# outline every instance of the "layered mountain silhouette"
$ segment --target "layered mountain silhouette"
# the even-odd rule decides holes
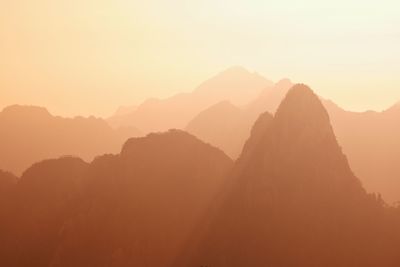
[[[381,193],[385,200],[390,203],[400,200],[400,166],[395,162],[400,156],[400,143],[397,138],[400,134],[400,105],[398,104],[384,112],[354,112],[346,111],[330,101],[321,99],[330,116],[333,128],[339,143],[348,158],[354,172],[362,181],[368,191]],[[250,135],[251,127],[261,113],[267,111],[274,114],[278,106],[293,84],[289,80],[285,79],[271,87],[267,87],[257,98],[246,106],[241,107],[223,102],[212,106],[196,115],[188,124],[185,129],[192,134],[209,143],[222,149],[233,159],[238,158],[246,141]]]
[[[226,101],[218,103],[208,108],[201,112],[192,119],[185,128],[185,130],[207,142],[224,150],[231,158],[236,159],[240,154],[245,142],[249,137],[252,126],[260,114],[267,111],[273,114],[288,91],[294,85],[289,79],[283,79],[277,83],[266,87],[258,97],[243,107],[239,107],[231,103]]]
[[[7,172],[0,171],[0,266],[117,266],[185,267],[190,266],[261,266],[399,266],[400,226],[400,208],[386,205],[379,195],[367,194],[358,178],[354,175],[333,131],[328,113],[320,99],[306,85],[293,85],[278,108],[275,100],[265,108],[278,109],[273,116],[268,112],[262,113],[251,128],[248,139],[235,163],[220,150],[181,130],[172,130],[129,139],[118,154],[107,154],[96,157],[90,164],[72,155],[41,161],[32,165],[19,178]],[[225,120],[226,134],[235,135],[235,120],[243,111],[227,101],[212,107],[229,115]],[[41,120],[46,115],[49,121],[68,120],[50,116],[45,109],[34,109],[21,116],[34,126],[49,125]],[[279,99],[273,88],[286,88],[290,83],[285,80],[264,91],[271,90],[268,99]],[[220,118],[208,115],[211,126],[217,128]],[[32,128],[17,125],[20,131]],[[245,108],[257,110],[255,104]],[[395,107],[387,112],[395,114]]]
[[[86,160],[92,160],[94,156],[105,153],[116,153],[124,142],[130,137],[141,135],[139,131],[133,127],[127,128],[112,129],[105,120],[92,117],[88,118],[79,117],[71,118],[65,118],[53,116],[44,108],[32,106],[20,106],[16,105],[5,108],[0,114],[0,169],[8,170],[14,173],[19,174],[35,162],[49,158],[53,158],[65,155],[72,155],[81,157]]]
[[[337,142],[326,111],[318,97],[305,85],[295,85],[289,92],[278,109],[274,117],[266,113],[259,118],[252,129],[251,135],[233,169],[219,197],[207,214],[187,244],[186,249],[173,266],[217,266],[221,267],[262,266],[399,266],[400,258],[395,248],[400,245],[399,213],[384,207],[382,200],[374,195],[368,195],[352,172],[346,158]]]
[[[0,173],[0,189],[11,191],[0,218],[8,218],[0,222],[1,236],[0,243],[2,254],[0,258],[0,266],[167,266],[180,254],[187,239],[224,182],[227,172],[232,168],[232,160],[221,151],[202,142],[190,134],[175,129],[165,133],[148,135],[142,138],[131,138],[125,143],[120,154],[99,156],[90,165],[78,158],[68,157],[43,161],[34,165],[26,171],[18,181],[10,174]]]
[[[203,83],[191,93],[184,93],[176,95],[166,99],[149,99],[139,106],[132,112],[126,114],[116,115],[112,116],[108,121],[113,127],[124,126],[134,126],[145,133],[163,131],[173,128],[183,129],[190,120],[197,114],[208,107],[221,101],[229,101],[240,106],[246,104],[256,97],[264,88],[270,86],[272,83],[256,73],[252,73],[241,67],[232,67],[222,72]]]

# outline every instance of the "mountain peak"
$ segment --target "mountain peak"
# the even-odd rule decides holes
[[[231,175],[223,188],[210,220],[198,244],[194,244],[194,250],[189,250],[188,263],[184,257],[182,264],[177,266],[298,266],[326,266],[329,260],[321,250],[321,244],[332,245],[331,240],[340,234],[343,238],[348,236],[347,232],[331,232],[325,229],[334,229],[339,225],[351,225],[345,230],[352,233],[365,218],[353,216],[355,210],[365,204],[366,194],[359,181],[353,174],[336,140],[326,112],[319,99],[308,86],[297,84],[291,88],[274,117],[266,113],[260,116],[256,123],[239,160],[235,163]],[[298,247],[292,251],[280,243],[283,239],[288,244],[307,244],[311,256],[319,259],[318,265],[301,253],[297,254]],[[317,237],[318,242],[310,241],[310,236]],[[292,262],[286,262],[286,255],[290,255]]]
[[[273,83],[257,73],[248,71],[248,70],[242,67],[231,67],[219,73],[203,83],[193,92],[199,97],[207,98],[212,100],[211,103],[223,100],[228,100],[236,105],[245,105],[261,93],[264,88],[273,85]]]
[[[330,128],[333,134],[330,124],[329,116],[327,112],[319,98],[309,87],[303,84],[295,84],[289,91],[286,96],[283,100],[277,111],[275,116],[277,121],[281,121],[287,123],[287,120],[290,120],[292,126],[298,126],[304,127],[312,125],[316,126],[317,125],[325,129]]]
[[[144,137],[129,138],[123,146],[120,156],[124,158],[136,157],[138,155],[138,151],[146,151],[145,155],[139,155],[143,157],[147,156],[153,159],[157,157],[164,158],[170,158],[172,161],[171,154],[172,150],[175,158],[179,155],[190,155],[187,153],[208,153],[209,158],[212,156],[227,162],[231,161],[221,150],[203,142],[194,136],[182,130],[172,129],[166,132],[152,133]]]
[[[327,180],[327,184],[345,184],[352,183],[352,188],[359,191],[361,187],[358,180],[353,174],[351,170],[346,157],[343,153],[336,139],[328,114],[317,95],[307,86],[303,84],[296,84],[289,91],[279,107],[273,119],[269,118],[268,113],[263,121],[261,118],[256,124],[259,131],[253,131],[249,140],[256,140],[256,144],[252,144],[252,152],[253,156],[247,154],[246,157],[253,157],[252,163],[258,161],[260,170],[266,169],[274,173],[278,171],[285,180],[289,177],[297,179],[298,173],[303,173],[305,177],[320,176]],[[274,170],[278,165],[282,167],[278,170]],[[285,170],[298,171],[285,173]],[[317,170],[319,175],[313,173]],[[249,151],[243,151],[245,154]],[[306,183],[310,182],[305,180]]]
[[[214,78],[220,79],[221,80],[242,81],[244,80],[249,81],[256,81],[265,83],[265,86],[272,86],[273,84],[272,82],[268,80],[264,77],[256,72],[251,71],[246,68],[242,66],[233,66],[224,70],[217,74]]]
[[[319,103],[321,108],[323,109],[321,102],[320,103],[319,98],[307,85],[303,84],[295,84],[288,92],[286,96],[281,105],[281,106],[285,106],[285,104],[293,103],[297,103],[298,105],[302,105],[306,103],[312,103],[314,104]]]

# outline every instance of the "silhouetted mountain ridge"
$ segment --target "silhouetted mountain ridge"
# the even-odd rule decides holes
[[[88,165],[80,159],[71,157],[66,157],[58,159],[46,160],[35,164],[26,170],[13,189],[13,193],[9,195],[8,200],[7,208],[1,216],[7,219],[0,222],[0,229],[4,230],[0,244],[3,254],[0,261],[0,265],[5,266],[50,266],[51,258],[61,240],[61,231],[65,222],[76,213],[77,202],[81,195]]]
[[[91,160],[94,156],[104,153],[113,153],[118,151],[120,147],[129,137],[141,134],[134,128],[129,128],[115,130],[110,127],[105,120],[93,117],[86,118],[82,117],[68,118],[53,116],[44,108],[32,106],[25,106],[15,105],[5,108],[0,114],[0,127],[2,130],[0,133],[0,168],[20,174],[25,169],[35,162],[49,158],[59,157],[65,155],[72,155],[79,156],[87,160]]]
[[[366,189],[370,192],[380,193],[389,204],[399,200],[400,193],[399,188],[400,166],[395,162],[400,156],[400,143],[397,138],[400,134],[400,127],[398,127],[400,119],[400,109],[397,103],[387,110],[380,112],[373,111],[357,112],[346,111],[331,101],[320,98],[323,105],[327,109],[336,136],[340,145],[347,156],[354,172],[363,182]],[[261,113],[267,111],[274,115],[277,108],[292,85],[289,79],[283,79],[272,87],[267,87],[255,100],[244,107],[232,107],[228,110],[218,109],[212,106],[196,115],[187,126],[186,130],[203,140],[222,149],[233,159],[237,158],[250,134],[251,127]],[[234,114],[230,110],[235,110]]]
[[[400,259],[391,246],[395,243],[399,244],[400,239],[382,230],[384,209],[382,202],[374,196],[366,194],[359,181],[353,174],[344,155],[336,141],[327,113],[317,96],[305,85],[295,85],[289,92],[278,109],[273,119],[267,114],[263,114],[253,128],[252,134],[245,146],[243,154],[236,163],[219,199],[214,205],[189,243],[186,250],[173,266],[303,266],[358,266],[371,265],[396,266]],[[392,234],[399,232],[391,228]]]
[[[254,98],[266,87],[270,86],[272,83],[263,77],[255,73],[252,73],[241,67],[232,67],[216,75],[198,86],[193,92],[187,93],[181,93],[165,99],[160,99],[150,98],[140,105],[131,113],[120,116],[114,116],[108,119],[108,122],[115,127],[123,125],[132,125],[137,127],[145,133],[165,131],[171,128],[183,129],[192,118],[201,111],[212,105],[222,101],[229,101],[237,105],[245,105]]]
[[[39,162],[30,167],[13,186],[13,192],[8,196],[5,209],[0,209],[0,216],[8,219],[0,221],[0,233],[2,237],[0,244],[0,266],[115,266],[168,266],[179,253],[195,225],[218,191],[232,165],[232,161],[220,150],[204,143],[190,134],[177,130],[171,130],[165,133],[151,134],[145,137],[128,139],[119,154],[98,156],[90,165],[78,158],[66,157]],[[0,172],[0,190],[2,177]]]
[[[220,103],[209,107],[194,117],[185,128],[189,132],[207,142],[224,150],[231,158],[236,159],[241,153],[244,143],[250,135],[250,130],[259,115],[267,111],[273,115],[289,89],[294,84],[288,79],[283,79],[275,84],[267,86],[259,95],[257,98],[244,107],[240,108],[230,103],[229,105]]]

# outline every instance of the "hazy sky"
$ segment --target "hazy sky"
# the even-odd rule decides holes
[[[400,99],[400,0],[367,1],[338,0],[334,1],[308,0],[296,1],[283,0],[277,1],[253,0],[228,1],[210,0],[145,0],[0,0],[0,108],[13,103],[47,106],[51,112],[62,115],[89,114],[108,116],[120,105],[138,104],[148,96],[166,97],[177,92],[193,90],[199,83],[224,69],[233,65],[241,65],[275,81],[286,76],[297,82],[307,83],[318,93],[333,100],[345,108],[356,110],[371,109],[384,109]]]

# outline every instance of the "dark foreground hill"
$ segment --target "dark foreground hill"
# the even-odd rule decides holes
[[[0,266],[161,266],[168,266],[183,248],[184,243],[215,195],[232,164],[231,160],[221,151],[203,143],[194,137],[182,131],[172,131],[162,134],[152,134],[143,138],[134,138],[127,141],[120,154],[99,156],[90,165],[77,158],[68,157],[36,163],[24,173],[17,183],[8,175],[0,176],[0,188],[8,191],[5,208],[1,211],[0,234],[0,245],[1,251]]]
[[[346,159],[337,142],[330,123],[328,114],[317,96],[305,85],[296,85],[290,91],[278,109],[274,117],[267,114],[262,115],[256,123],[240,157],[237,162],[220,196],[188,242],[185,250],[173,266],[263,267],[268,266],[400,266],[400,255],[397,250],[400,244],[400,235],[399,213],[390,208],[386,208],[379,197],[367,194],[359,181],[352,172]]]

